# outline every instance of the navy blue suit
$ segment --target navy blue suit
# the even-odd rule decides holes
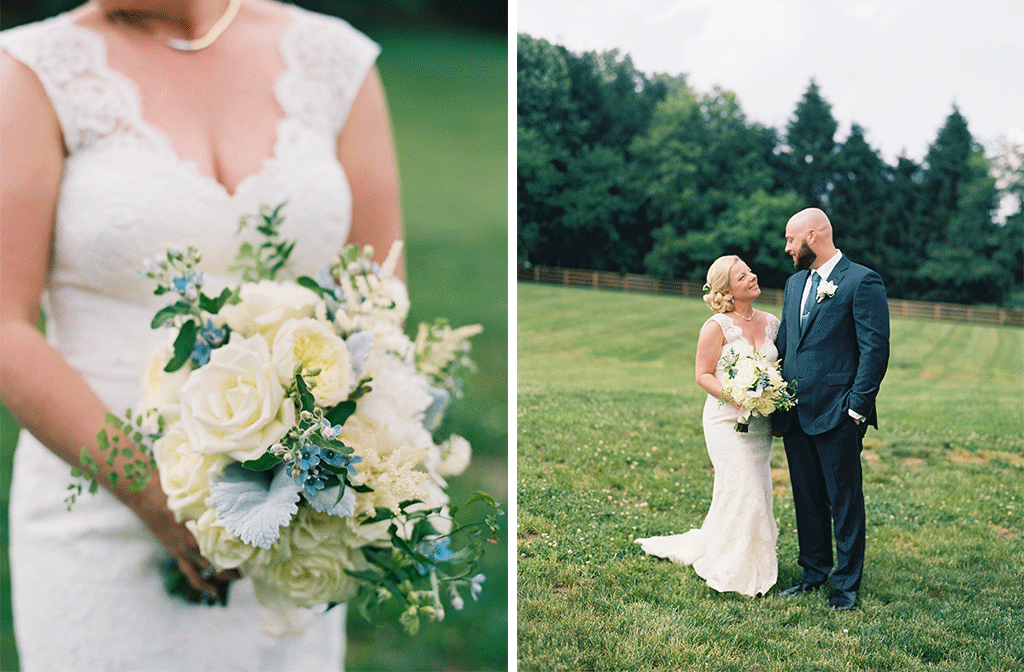
[[[889,314],[884,284],[877,273],[842,256],[827,280],[837,286],[835,294],[818,302],[813,295],[807,297],[810,313],[801,329],[800,302],[809,271],[797,271],[787,282],[780,328],[776,341],[784,379],[796,382],[798,403],[792,410],[773,414],[773,429],[783,435],[793,489],[800,549],[799,564],[803,569],[802,580],[814,584],[824,582],[831,572],[834,589],[858,591],[863,570],[865,522],[860,456],[863,436],[869,424],[877,427],[875,399],[887,368],[889,353]],[[865,418],[858,427],[848,413],[851,409]],[[837,563],[833,570],[832,543],[835,534]]]

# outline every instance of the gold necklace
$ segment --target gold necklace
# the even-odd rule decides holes
[[[232,23],[238,12],[242,0],[230,0],[224,13],[205,35],[199,38],[190,40],[166,37],[151,31],[143,31],[125,20],[124,12],[116,12],[111,14],[111,18],[117,23],[133,28],[158,41],[178,51],[185,52],[191,52],[200,50],[210,46],[228,27]]]

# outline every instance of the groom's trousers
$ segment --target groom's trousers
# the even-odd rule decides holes
[[[798,564],[803,568],[802,580],[811,583],[823,583],[831,571],[833,587],[838,590],[859,590],[864,561],[866,527],[860,456],[865,423],[858,426],[849,416],[836,428],[815,436],[807,435],[800,426],[798,414],[793,412],[791,425],[784,438],[794,498],[799,546]],[[833,572],[832,540],[834,532],[836,546],[836,566]]]

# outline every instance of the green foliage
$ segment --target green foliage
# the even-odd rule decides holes
[[[247,228],[254,228],[260,235],[260,242],[256,245],[245,241],[241,246],[235,258],[235,264],[228,268],[230,272],[239,274],[244,282],[257,282],[261,280],[273,280],[278,272],[284,268],[296,242],[280,240],[279,229],[284,220],[281,211],[287,202],[283,202],[274,207],[261,205],[258,215],[247,215],[240,218],[238,229],[239,234]]]
[[[153,455],[152,444],[155,437],[162,433],[162,418],[157,417],[152,428],[145,426],[152,413],[134,414],[129,410],[121,417],[107,412],[104,422],[108,425],[100,429],[96,437],[96,449],[107,467],[106,474],[110,488],[114,489],[123,474],[131,492],[141,492],[148,484],[157,468]],[[83,447],[78,455],[81,466],[71,468],[72,483],[67,488],[69,493],[65,501],[69,512],[86,486],[89,494],[98,493],[100,467],[89,450]],[[127,445],[122,444],[122,435],[131,442]],[[149,429],[156,429],[155,433]]]
[[[710,260],[727,253],[741,254],[762,277],[763,286],[781,287],[790,268],[780,248],[785,222],[803,207],[821,206],[834,222],[837,245],[851,258],[880,272],[891,297],[1008,306],[1024,303],[1024,246],[1021,242],[1021,150],[1005,142],[995,166],[970,135],[966,121],[955,107],[921,165],[903,156],[890,166],[866,140],[864,128],[854,123],[846,140],[837,139],[838,126],[829,102],[813,79],[782,132],[747,121],[734,93],[718,88],[706,94],[691,90],[684,79],[640,74],[619,52],[574,54],[559,46],[519,34],[517,84],[517,240],[518,262],[693,279],[702,278]],[[999,196],[1019,204],[1004,226],[994,221]]]
[[[1024,445],[1020,385],[1024,372],[1024,337],[1019,329],[893,319],[890,367],[879,396],[881,431],[869,430],[863,457],[868,527],[866,571],[858,609],[841,615],[827,609],[828,590],[794,600],[776,595],[799,577],[795,522],[782,441],[773,446],[774,511],[780,527],[778,587],[761,600],[714,592],[690,568],[642,555],[633,538],[682,532],[700,525],[711,500],[713,476],[703,440],[700,415],[707,394],[694,382],[692,364],[699,327],[710,313],[700,300],[521,284],[518,288],[518,636],[519,670],[763,670],[767,671],[844,670],[1011,672],[1024,662],[1024,644],[1017,625],[1024,616],[1021,559],[1024,555]]]

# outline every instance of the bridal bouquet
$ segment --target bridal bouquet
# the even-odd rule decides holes
[[[735,426],[737,432],[744,433],[748,431],[750,416],[766,417],[776,410],[789,410],[796,402],[795,395],[780,373],[778,362],[773,362],[757,350],[751,355],[741,356],[737,351],[732,350],[721,358],[720,362],[725,372],[725,380],[723,384],[723,396],[726,400],[736,403],[740,408],[739,418]]]
[[[372,249],[349,245],[314,277],[275,281],[275,274],[286,266],[293,244],[279,240],[280,206],[243,219],[241,229],[254,223],[265,242],[241,245],[234,270],[243,282],[211,298],[202,291],[205,281],[197,249],[170,249],[158,263],[149,262],[140,274],[157,281],[155,293],[173,298],[152,320],[152,328],[168,328],[170,338],[153,352],[144,368],[142,408],[106,419],[118,432],[101,431],[97,441],[112,468],[118,458],[133,490],[142,490],[155,468],[170,509],[194,533],[202,553],[218,570],[235,569],[251,579],[265,614],[264,631],[279,635],[302,629],[301,608],[328,607],[360,596],[363,614],[396,596],[403,602],[402,624],[414,635],[421,617],[443,619],[442,589],[455,609],[463,606],[462,592],[476,599],[484,577],[474,572],[486,541],[494,541],[500,509],[490,496],[476,492],[467,504],[482,503],[488,513],[482,521],[460,525],[452,518],[458,507],[448,507],[445,478],[459,474],[469,464],[470,446],[461,436],[434,439],[449,398],[461,395],[459,372],[470,365],[468,339],[482,330],[479,326],[421,325],[414,341],[401,329],[410,305],[404,284],[393,273],[402,244],[396,243],[383,266],[371,263]],[[74,471],[95,489],[98,464],[83,450],[83,469]],[[117,445],[118,434],[126,434],[139,450]],[[70,505],[83,486],[71,485]],[[458,551],[452,544],[457,535],[464,543]]]

